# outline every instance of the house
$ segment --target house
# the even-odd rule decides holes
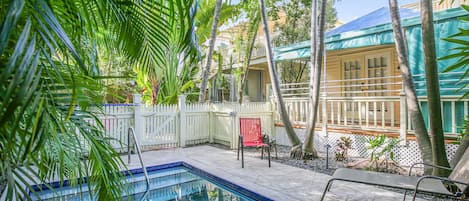
[[[320,104],[319,118],[323,128],[333,129],[338,132],[359,132],[390,133],[406,138],[407,133],[412,133],[412,126],[407,115],[405,101],[405,95],[402,90],[402,85],[400,71],[395,49],[390,16],[388,8],[381,8],[330,31],[326,35],[326,48],[324,74],[321,86],[322,100]],[[469,84],[469,79],[460,79],[462,72],[439,73],[442,104],[442,110],[444,129],[445,133],[455,135],[460,132],[465,118],[469,114],[468,99],[460,99],[461,95],[468,91],[468,87],[460,89]],[[428,115],[424,68],[419,11],[405,7],[400,9],[408,50],[409,62],[425,119],[428,125]],[[459,32],[458,28],[469,28],[469,23],[462,22],[458,18],[469,15],[466,11],[460,8],[453,8],[434,13],[434,21],[437,57],[445,56],[456,45],[440,40]],[[307,92],[307,82],[296,84],[284,84],[283,91],[290,113],[291,119],[298,124],[304,123],[306,119],[307,104],[304,104]],[[309,59],[310,49],[309,41],[303,42],[275,49],[275,61]],[[438,70],[441,72],[456,60],[438,60]]]

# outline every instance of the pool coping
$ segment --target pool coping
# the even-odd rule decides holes
[[[225,190],[231,191],[232,190],[246,197],[253,199],[257,201],[274,201],[270,198],[248,189],[227,180],[214,175],[190,164],[186,162],[182,161],[173,162],[164,164],[149,166],[145,168],[148,172],[161,170],[178,167],[183,167],[189,169],[190,172],[207,180],[210,182],[225,188],[229,188]],[[61,186],[61,182],[57,181],[52,182],[43,184],[37,184],[30,187],[35,191],[39,191],[42,189],[50,189],[49,186],[53,189],[70,186],[70,180],[65,180]],[[126,177],[129,176],[144,173],[143,168],[137,168],[133,169],[121,171]],[[27,192],[30,196],[32,192],[27,188]],[[87,177],[83,178],[84,183],[88,182],[87,181]]]

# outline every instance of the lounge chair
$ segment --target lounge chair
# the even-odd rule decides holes
[[[437,195],[442,195],[455,198],[460,198],[468,191],[469,179],[469,149],[467,149],[457,165],[454,168],[448,178],[434,176],[428,175],[419,177],[410,175],[415,164],[411,168],[408,176],[384,173],[342,168],[337,169],[328,183],[322,195],[321,200],[324,200],[326,193],[331,189],[333,181],[342,181],[366,184],[371,185],[381,186],[405,190],[403,200],[406,200],[406,191],[414,191],[413,198],[414,201],[417,193],[425,193]],[[455,192],[449,191],[445,186],[445,184],[454,184],[459,189]],[[450,168],[420,163],[417,164],[426,165],[438,168],[447,169],[451,170]]]
[[[244,168],[244,147],[261,147],[262,152],[261,155],[261,159],[263,159],[264,152],[264,148],[267,148],[268,158],[268,166],[271,167],[270,154],[270,146],[269,139],[267,135],[262,135],[261,128],[261,122],[260,118],[240,118],[240,132],[239,139],[237,156],[237,160],[239,160],[240,151],[241,153],[242,168]]]

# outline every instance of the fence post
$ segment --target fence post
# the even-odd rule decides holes
[[[209,143],[214,143],[214,133],[215,135],[214,128],[214,120],[215,122],[214,113],[214,105],[215,104],[211,103],[209,105],[209,111],[207,111],[209,115]]]
[[[406,145],[407,141],[406,142],[407,128],[407,109],[406,96],[403,90],[402,89],[399,95],[400,95],[400,135],[401,145]]]
[[[137,140],[141,143],[144,142],[143,138],[145,130],[145,120],[143,116],[143,112],[144,106],[142,103],[141,96],[140,94],[133,94],[133,102],[135,106],[134,115],[134,129]],[[144,147],[140,147],[141,150]],[[139,145],[142,146],[142,144]]]
[[[185,147],[186,143],[186,96],[184,95],[179,95],[178,98],[179,117],[179,127],[179,146],[181,147]]]
[[[239,117],[237,116],[237,112],[239,111],[237,106],[239,106],[239,104],[237,103],[232,103],[232,110],[229,114],[232,118],[232,134],[230,146],[231,149],[237,149],[238,143],[238,135],[239,121]]]

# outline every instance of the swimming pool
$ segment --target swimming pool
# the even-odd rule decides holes
[[[270,201],[271,199],[208,173],[185,162],[177,162],[162,165],[146,167],[150,178],[150,188],[144,200],[158,201],[175,200],[183,200],[206,201],[210,200],[251,201],[255,200],[264,201]],[[36,200],[68,200],[72,201],[77,200],[94,200],[89,198],[86,185],[82,187],[83,193],[80,193],[78,187],[63,186],[59,187],[58,182],[50,183],[56,191],[48,190],[38,192]],[[127,172],[129,184],[127,194],[122,196],[127,200],[128,196],[132,197],[132,200],[140,200],[146,191],[146,182],[142,169],[135,169]]]

